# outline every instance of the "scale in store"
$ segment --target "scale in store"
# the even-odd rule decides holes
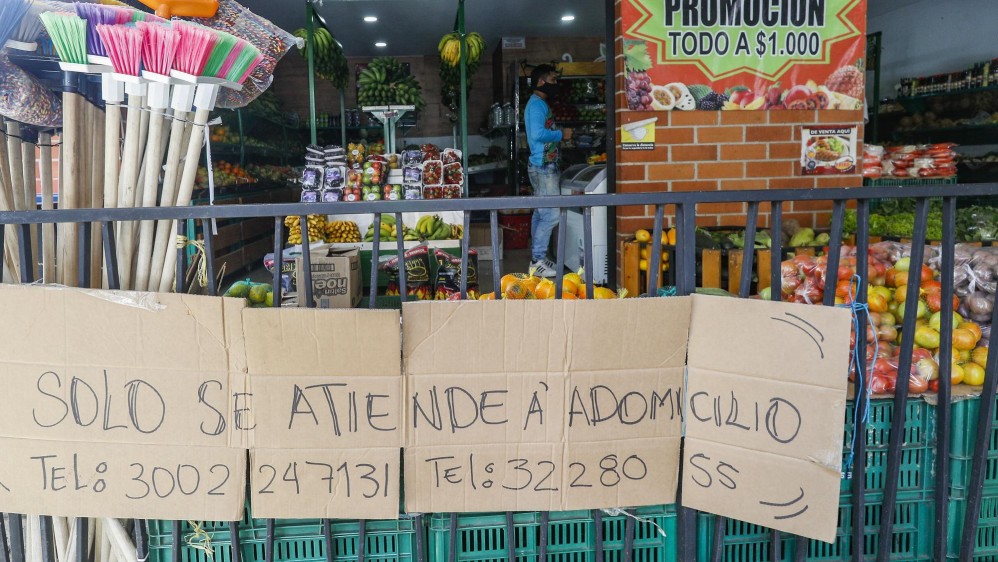
[[[382,124],[384,135],[386,153],[391,154],[401,152],[396,145],[396,131],[398,126],[398,122],[410,111],[415,111],[415,106],[411,105],[397,106],[390,106],[366,106],[362,107],[362,111],[369,113],[375,119]]]
[[[566,248],[565,265],[573,272],[582,267],[593,273],[593,283],[604,284],[608,282],[607,260],[608,254],[608,228],[606,207],[593,207],[592,212],[592,231],[594,268],[585,263],[585,246],[582,208],[569,208],[567,215]],[[602,164],[596,165],[580,164],[569,167],[561,176],[561,195],[596,194],[607,194],[606,175],[606,166]]]

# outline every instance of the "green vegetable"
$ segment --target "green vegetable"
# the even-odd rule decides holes
[[[789,247],[793,248],[807,246],[813,242],[815,238],[815,234],[812,228],[803,228],[793,235],[789,243]]]
[[[827,233],[820,233],[815,239],[812,244],[816,246],[823,246],[830,243],[830,235]]]

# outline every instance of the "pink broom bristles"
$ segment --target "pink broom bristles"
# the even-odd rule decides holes
[[[136,23],[136,27],[143,32],[142,59],[142,64],[145,71],[161,75],[168,75],[173,65],[178,48],[179,36],[177,32],[167,25],[141,21]]]
[[[133,76],[139,76],[141,68],[143,40],[143,31],[132,25],[97,25],[97,31],[110,59],[116,73]]]

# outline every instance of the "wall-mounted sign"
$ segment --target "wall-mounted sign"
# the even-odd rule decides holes
[[[826,109],[862,109],[865,77],[863,59],[865,52],[866,0],[624,0],[622,8],[628,110]]]
[[[649,118],[626,124],[622,126],[622,150],[628,151],[633,150],[654,150],[655,146],[656,128],[657,118]]]
[[[856,125],[818,125],[814,126],[802,126],[801,131],[801,170],[803,175],[818,175],[851,174],[856,173],[858,134]]]

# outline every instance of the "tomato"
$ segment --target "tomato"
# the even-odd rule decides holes
[[[838,280],[836,286],[835,293],[837,297],[845,299],[852,293],[855,293],[856,289],[856,285],[849,278]]]
[[[934,277],[934,272],[929,266],[923,265],[921,269],[920,282],[922,284],[932,281]]]
[[[934,292],[941,292],[941,282],[937,280],[930,280],[922,283],[921,288],[925,293],[930,294]]]
[[[954,361],[951,366],[951,373],[950,371],[951,383],[953,385],[959,384],[964,381],[965,376],[965,372],[962,366]]]
[[[842,280],[851,279],[855,273],[853,269],[847,266],[840,265],[838,269],[837,277],[840,281]]]
[[[973,362],[967,362],[962,365],[964,372],[964,383],[973,386],[979,386],[983,385],[985,378],[985,371],[983,367]]]
[[[871,313],[882,313],[888,311],[888,303],[882,294],[876,293],[868,294],[867,301],[868,306]]]
[[[913,364],[911,375],[913,379],[918,378],[923,379],[927,381],[937,379],[939,376],[939,366],[936,361],[930,358],[923,358]]]
[[[914,336],[914,341],[919,347],[930,349],[935,349],[939,347],[940,337],[939,332],[927,326],[923,326],[916,329]]]
[[[928,386],[928,390],[931,392],[938,392],[939,388],[939,379],[929,381]]]
[[[978,347],[973,350],[972,355],[972,361],[982,367],[985,367],[986,365],[988,354],[988,347]]]
[[[965,329],[973,332],[976,338],[975,345],[981,339],[982,335],[982,331],[979,325],[973,322],[965,321],[956,326],[961,329]]]
[[[918,376],[913,376],[909,378],[908,385],[908,389],[910,394],[920,394],[925,392],[928,388],[928,380]]]
[[[893,300],[897,303],[901,303],[905,302],[907,293],[907,285],[900,285],[895,291],[893,295]]]
[[[929,350],[920,348],[915,348],[912,353],[912,358],[913,364],[923,359],[932,359],[932,354]]]
[[[905,271],[900,271],[895,274],[894,279],[894,286],[899,288],[903,287],[907,287],[909,275],[909,272]]]
[[[974,332],[965,328],[957,328],[952,332],[953,346],[959,350],[971,350],[975,348],[977,343],[978,338]]]
[[[897,271],[894,267],[886,270],[885,277],[885,284],[890,287],[896,287],[895,277],[896,278]]]
[[[882,325],[878,327],[878,339],[887,342],[894,342],[897,340],[898,332],[894,326],[890,325]]]

